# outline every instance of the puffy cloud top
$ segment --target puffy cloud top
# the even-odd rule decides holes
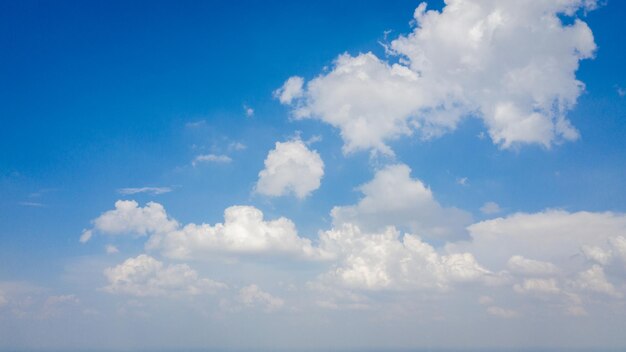
[[[206,224],[189,224],[177,230],[158,234],[151,237],[147,245],[148,249],[160,249],[164,255],[175,258],[200,258],[206,255],[224,253],[267,253],[284,254],[311,259],[320,259],[326,255],[313,247],[310,240],[298,236],[296,228],[292,221],[282,217],[276,220],[264,221],[262,211],[250,206],[234,206],[226,209],[224,213],[224,223],[219,223],[213,226]]]
[[[356,55],[342,54],[335,61],[331,71],[310,80],[303,89],[300,77],[291,77],[280,90],[279,98],[282,104],[292,104],[295,118],[317,118],[338,128],[344,141],[344,153],[368,148],[392,154],[385,141],[418,131],[426,139],[454,129],[463,116],[476,116],[483,120],[494,143],[503,148],[532,143],[548,147],[561,141],[578,139],[578,132],[566,118],[567,111],[573,107],[585,86],[575,76],[580,60],[592,57],[596,48],[591,30],[582,20],[575,18],[572,24],[563,24],[559,16],[575,16],[577,9],[593,10],[596,2],[576,0],[550,1],[524,0],[520,1],[472,0],[447,1],[442,11],[427,11],[424,2],[415,11],[415,28],[411,33],[393,40],[386,48],[389,53],[400,59],[398,63],[387,62],[370,53]]]
[[[174,220],[168,217],[162,205],[154,202],[150,202],[144,207],[140,207],[136,201],[117,200],[115,204],[115,209],[105,212],[93,221],[93,229],[84,231],[81,237],[81,242],[86,242],[91,238],[94,231],[110,235],[131,234],[144,236],[156,232],[164,232],[171,231],[178,227],[178,223]]]
[[[357,224],[366,231],[382,231],[388,226],[402,227],[425,238],[459,238],[465,234],[465,227],[471,223],[471,217],[469,213],[455,208],[444,208],[435,199],[431,190],[419,180],[410,178],[410,168],[403,164],[388,166],[376,172],[374,179],[358,188],[365,195],[356,205],[334,207],[331,212],[335,226],[345,223]]]
[[[398,231],[391,227],[381,233],[364,233],[355,225],[344,225],[321,234],[321,244],[325,250],[336,255],[339,263],[335,268],[321,277],[322,281],[336,283],[346,287],[368,290],[389,289],[393,290],[422,289],[446,290],[456,283],[481,281],[491,273],[478,264],[471,253],[440,254],[430,245],[422,241],[418,236],[406,234],[400,239]]]
[[[269,152],[265,162],[265,167],[259,174],[259,178],[256,187],[256,191],[261,194],[271,196],[280,196],[292,193],[298,198],[303,199],[320,187],[320,181],[324,174],[324,164],[320,156],[316,151],[312,151],[300,140],[294,140],[286,142],[277,142],[274,149]]]
[[[161,262],[150,256],[143,254],[134,258],[130,258],[117,266],[105,269],[104,274],[110,284],[103,289],[111,293],[139,296],[158,296],[182,294],[187,295],[195,295],[205,293],[212,293],[219,289],[227,288],[224,284],[207,279],[199,278],[197,273],[186,264],[165,265]]]

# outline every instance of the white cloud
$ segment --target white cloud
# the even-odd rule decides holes
[[[385,167],[377,172],[371,181],[358,188],[365,196],[354,206],[335,206],[331,212],[334,225],[338,226],[344,223],[356,224],[365,231],[380,231],[389,226],[403,227],[425,238],[445,238],[460,237],[465,234],[465,227],[472,222],[470,214],[456,208],[444,208],[435,200],[431,190],[419,180],[410,178],[410,168],[402,163]]]
[[[80,244],[81,243],[85,243],[89,241],[92,237],[93,236],[93,232],[94,231],[85,229],[82,233],[79,239]]]
[[[194,167],[203,162],[220,163],[228,163],[232,162],[232,160],[229,156],[225,155],[207,154],[205,155],[200,155],[196,156],[192,162],[192,164]]]
[[[324,163],[316,150],[311,151],[301,140],[297,139],[286,142],[277,142],[274,149],[269,152],[264,162],[265,167],[259,174],[259,179],[255,188],[256,192],[264,195],[273,196],[280,196],[292,193],[298,198],[303,199],[320,187],[320,181],[324,174]]]
[[[532,276],[538,276],[558,274],[559,270],[553,263],[528,259],[518,255],[517,255],[510,258],[507,263],[507,268],[512,272],[518,274]]]
[[[261,290],[257,285],[254,284],[241,288],[237,297],[237,301],[241,304],[247,307],[260,307],[266,311],[271,312],[279,309],[284,306],[284,300],[280,298],[274,296],[266,292]]]
[[[301,97],[303,93],[303,87],[304,81],[302,77],[294,76],[291,77],[284,83],[282,87],[278,89],[274,92],[274,96],[277,97],[282,104],[290,104],[293,100]]]
[[[448,1],[443,11],[426,11],[426,4],[422,3],[415,12],[415,29],[408,35],[399,37],[386,46],[388,53],[399,58],[399,63],[391,64],[370,53],[353,56],[347,54],[339,55],[330,71],[309,81],[304,90],[302,77],[291,77],[275,94],[283,104],[292,104],[295,118],[317,118],[338,128],[344,141],[344,152],[348,153],[362,149],[373,149],[386,153],[392,153],[385,142],[418,130],[423,137],[432,137],[453,129],[464,116],[476,116],[483,120],[493,141],[504,149],[518,144],[535,143],[548,147],[563,140],[575,140],[579,134],[564,116],[575,104],[585,85],[574,77],[580,60],[592,57],[596,48],[591,29],[575,15],[578,8],[594,9],[593,3],[576,0],[550,1]],[[572,25],[564,25],[558,15],[574,17]]]
[[[174,219],[169,219],[162,205],[152,202],[147,203],[146,207],[140,207],[136,201],[130,201],[118,200],[115,204],[115,209],[105,212],[93,221],[93,229],[85,230],[81,236],[80,241],[82,243],[88,242],[94,232],[110,235],[132,234],[136,235],[145,236],[152,233],[173,231],[178,227],[178,223]]]
[[[245,104],[243,105],[243,109],[245,113],[246,117],[253,117],[255,112],[254,113],[254,109]]]
[[[585,245],[581,246],[581,251],[585,258],[602,266],[607,266],[611,264],[615,258],[621,258],[626,264],[626,238],[623,236],[617,236],[613,237],[609,237],[606,242],[609,244],[607,246],[593,245]]]
[[[542,279],[533,278],[529,279],[524,279],[522,284],[518,284],[514,285],[514,290],[519,293],[524,294],[551,295],[558,295],[562,292],[557,283],[555,279]]]
[[[594,246],[605,247],[610,240],[626,235],[626,215],[607,212],[602,213],[584,212],[584,211],[572,213],[561,210],[548,210],[532,214],[518,213],[508,216],[479,222],[468,227],[472,240],[466,243],[460,242],[449,245],[450,249],[468,251],[472,252],[481,262],[492,268],[504,268],[510,257],[518,255],[535,260],[550,262],[561,268],[566,267],[573,270],[584,263],[571,259],[580,254],[582,246]]]
[[[247,147],[246,145],[240,142],[232,142],[228,145],[228,149],[230,150],[239,151],[245,150]]]
[[[167,193],[172,191],[173,190],[169,187],[142,187],[138,188],[122,188],[117,190],[118,193],[125,195],[131,195],[139,193],[147,193],[151,194],[156,195]]]
[[[262,212],[256,208],[249,206],[234,206],[226,209],[224,213],[224,223],[219,223],[213,226],[206,224],[190,224],[175,230],[161,232],[152,236],[146,245],[148,249],[159,249],[164,255],[174,258],[201,258],[211,254],[222,253],[232,253],[245,254],[264,253],[285,254],[308,259],[320,259],[325,257],[324,253],[313,247],[310,240],[298,236],[295,226],[289,219],[281,218],[274,220],[264,221]]]
[[[110,244],[105,246],[105,252],[108,254],[115,254],[119,253],[119,249],[118,248]]]
[[[186,264],[166,265],[152,257],[144,254],[131,258],[116,266],[105,269],[104,274],[110,284],[103,289],[109,293],[130,295],[141,297],[149,296],[194,295],[214,292],[220,289],[227,288],[225,284],[203,278],[199,278],[197,273]]]
[[[8,300],[7,297],[6,299],[2,290],[0,290],[0,308],[8,304]]]
[[[407,116],[417,111],[419,106],[426,103],[426,99],[415,83],[418,79],[418,75],[402,65],[388,65],[369,52],[353,58],[346,54],[339,56],[332,71],[309,82],[302,101],[297,101],[294,116],[298,118],[314,117],[319,118],[335,127],[339,128],[344,142],[344,152],[349,153],[361,149],[373,148],[387,154],[393,154],[384,142],[388,139],[411,134],[411,129],[406,120]]]
[[[593,292],[600,293],[619,298],[623,297],[623,294],[616,289],[607,279],[603,269],[601,266],[596,264],[589,269],[580,273],[574,283],[576,288]]]
[[[381,233],[363,233],[357,226],[345,224],[341,227],[327,231],[320,235],[321,246],[325,251],[335,254],[339,262],[332,270],[319,277],[322,282],[339,285],[347,288],[367,290],[380,290],[384,289],[399,290],[425,289],[446,290],[456,283],[469,282],[480,282],[491,273],[479,265],[470,253],[462,253],[440,254],[430,245],[422,241],[418,236],[406,234],[400,239],[398,231],[391,227]]]
[[[622,261],[626,264],[626,237],[622,236],[615,236],[617,237],[610,238],[609,241],[611,245],[618,257],[620,257]]]
[[[594,246],[582,245],[581,248],[582,253],[590,260],[597,262],[603,265],[608,264],[612,258],[612,252],[605,250],[598,246]]]
[[[90,236],[94,232],[110,235],[126,234],[131,235],[150,236],[145,247],[150,250],[159,250],[166,256],[174,258],[201,258],[211,254],[256,254],[263,253],[284,254],[306,259],[328,259],[328,254],[313,246],[310,240],[299,236],[293,221],[283,217],[273,220],[264,220],[262,211],[252,206],[231,206],[224,211],[224,223],[218,223],[214,225],[190,223],[182,226],[167,214],[162,205],[150,201],[145,207],[139,207],[136,201],[116,201],[114,210],[107,211],[93,221],[94,229],[84,231]]]
[[[482,213],[487,215],[496,214],[502,211],[500,207],[497,203],[493,202],[487,202],[479,209]]]

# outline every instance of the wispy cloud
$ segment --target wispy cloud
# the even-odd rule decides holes
[[[45,207],[46,205],[42,203],[36,202],[24,201],[20,201],[22,202],[18,202],[19,205],[29,207]]]
[[[244,150],[248,147],[246,145],[240,142],[233,142],[229,144],[228,149],[230,150],[239,151]]]
[[[206,121],[204,120],[200,120],[196,121],[193,121],[185,123],[185,127],[190,128],[196,128],[202,126],[206,124]]]
[[[122,188],[117,190],[118,193],[124,195],[131,195],[141,193],[149,193],[155,195],[157,195],[167,193],[172,191],[172,188],[168,187],[141,187],[137,188]]]
[[[33,193],[28,194],[28,198],[39,198],[43,196],[48,193],[53,192],[57,190],[56,188],[45,188]]]
[[[192,165],[195,167],[198,163],[204,162],[223,163],[229,163],[233,160],[228,156],[226,155],[206,154],[204,155],[199,155],[192,161]]]
[[[480,209],[480,211],[484,214],[489,215],[498,213],[502,211],[502,210],[498,204],[494,202],[486,202]]]
[[[247,117],[253,117],[254,115],[254,109],[249,106],[245,104],[243,105],[243,109]]]
[[[105,250],[106,254],[115,254],[119,253],[119,249],[113,245],[109,245],[111,244],[105,246]]]

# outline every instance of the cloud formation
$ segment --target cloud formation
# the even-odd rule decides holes
[[[334,226],[338,226],[344,223],[350,223],[355,224],[365,231],[382,231],[388,226],[404,227],[409,231],[425,238],[443,238],[447,239],[463,237],[466,232],[465,227],[471,224],[472,219],[470,214],[457,208],[444,208],[436,200],[431,190],[419,180],[411,178],[409,166],[402,164],[397,164],[384,167],[377,172],[372,180],[358,188],[364,195],[355,206],[335,206],[331,212]]]
[[[337,265],[330,271],[322,275],[320,279],[324,282],[339,285],[344,287],[365,290],[411,290],[420,289],[447,290],[456,283],[479,282],[491,274],[488,270],[479,265],[471,253],[460,253],[440,254],[430,245],[422,241],[418,235],[405,234],[401,239],[399,233],[393,226],[380,233],[364,233],[355,225],[344,225],[323,233],[320,240],[322,248],[337,257]]]
[[[204,155],[200,155],[196,156],[192,162],[192,166],[197,166],[198,164],[207,162],[212,163],[228,163],[232,162],[232,158],[226,155],[206,154]]]
[[[138,188],[122,188],[117,190],[117,192],[123,195],[132,195],[140,193],[146,193],[156,195],[172,192],[172,188],[168,187],[140,187]]]
[[[108,285],[103,289],[109,293],[122,294],[141,297],[152,296],[195,295],[210,293],[226,288],[225,284],[199,277],[197,273],[186,264],[165,265],[161,262],[150,256],[144,254],[131,258],[116,266],[105,269],[104,274],[108,281]]]
[[[262,290],[255,284],[254,284],[241,288],[237,296],[237,301],[242,305],[249,308],[256,307],[260,307],[266,311],[271,312],[279,309],[284,306],[284,300],[280,298],[274,296],[269,293]]]
[[[275,148],[269,152],[264,162],[265,168],[259,172],[259,178],[255,188],[257,193],[269,196],[280,196],[292,194],[301,199],[305,198],[315,190],[319,188],[321,180],[324,174],[324,164],[319,154],[315,150],[311,151],[301,140],[298,139],[285,142],[276,142]]]
[[[308,259],[321,259],[326,256],[323,252],[313,246],[309,239],[299,237],[294,222],[284,217],[274,220],[263,220],[263,214],[259,209],[249,206],[231,206],[224,211],[224,223],[219,223],[212,226],[207,224],[189,224],[177,230],[157,232],[151,237],[147,244],[148,250],[159,250],[166,256],[180,259],[201,258],[216,254],[279,254]]]
[[[85,230],[81,236],[80,241],[82,243],[88,242],[94,232],[110,235],[120,235],[129,234],[141,236],[145,236],[152,233],[173,231],[178,227],[178,223],[174,220],[168,217],[162,205],[154,202],[150,202],[144,207],[140,207],[136,201],[128,200],[119,200],[115,202],[115,209],[107,211],[93,221],[93,229]]]
[[[275,93],[281,103],[291,105],[295,119],[316,118],[339,129],[344,142],[344,153],[370,149],[389,154],[393,153],[385,142],[417,132],[424,138],[430,138],[455,129],[462,117],[473,116],[482,119],[493,142],[504,149],[523,144],[538,144],[547,148],[562,141],[578,139],[578,134],[565,115],[574,106],[585,85],[575,77],[580,60],[591,58],[596,48],[591,30],[576,14],[579,9],[591,10],[595,8],[595,1],[568,0],[554,2],[544,1],[503,1],[449,0],[442,11],[426,10],[426,3],[421,3],[414,13],[415,27],[407,36],[401,35],[386,46],[387,53],[398,62],[385,61],[370,53],[352,55],[342,54],[334,61],[332,69],[307,82],[305,86],[302,77],[293,76]],[[564,24],[559,16],[573,18],[572,24]]]

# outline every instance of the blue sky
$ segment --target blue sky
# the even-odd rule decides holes
[[[626,99],[624,3],[617,1],[454,1],[429,1],[426,9],[416,1],[302,2],[5,2],[0,5],[0,234],[0,349],[55,349],[253,348],[266,349],[481,347],[625,347],[626,341],[618,328],[625,322],[626,268]]]

